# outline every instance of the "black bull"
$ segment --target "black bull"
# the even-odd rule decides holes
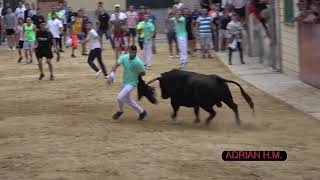
[[[193,107],[196,117],[195,123],[200,123],[199,114],[199,108],[201,108],[208,112],[211,115],[206,119],[206,124],[209,124],[211,120],[215,117],[216,113],[213,108],[214,104],[219,107],[223,107],[221,102],[224,102],[228,107],[232,109],[235,114],[237,124],[239,125],[240,121],[238,109],[238,105],[234,103],[233,98],[227,83],[232,83],[237,85],[240,89],[242,95],[253,111],[254,111],[254,104],[251,98],[243,89],[240,84],[236,82],[224,79],[216,75],[205,75],[192,72],[184,71],[175,69],[168,72],[163,73],[158,77],[148,82],[148,84],[158,80],[160,83],[162,98],[165,99],[171,98],[171,104],[174,111],[171,117],[175,119],[180,106]]]

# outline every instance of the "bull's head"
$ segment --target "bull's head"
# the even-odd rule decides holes
[[[170,80],[169,82],[167,78],[166,80],[163,75],[161,75],[148,82],[148,84],[150,84],[158,80],[160,85],[161,93],[161,95],[163,99],[167,99],[171,97],[171,88],[173,88],[171,84],[170,85]]]
[[[161,91],[161,95],[163,99],[167,99],[170,98],[176,94],[177,86],[176,81],[175,83],[176,75],[175,77],[176,70],[174,70],[167,72],[163,73],[159,76],[149,81],[148,84],[150,84],[156,81],[159,81]]]

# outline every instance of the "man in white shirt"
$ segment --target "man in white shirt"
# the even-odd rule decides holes
[[[55,42],[54,45],[55,50],[56,48],[56,52],[58,57],[57,61],[59,61],[60,57],[58,45],[61,39],[61,35],[60,37],[63,27],[63,26],[62,22],[58,19],[57,20],[57,16],[55,12],[54,11],[51,15],[51,17],[52,19],[48,21],[48,26],[49,30],[52,34]]]
[[[114,15],[119,14],[119,19],[122,20],[122,21],[127,19],[127,17],[126,13],[120,12],[120,4],[119,6],[118,4],[114,6],[115,10],[115,11],[111,16],[110,21],[112,21],[116,20],[116,16]]]
[[[22,3],[21,0],[18,4],[18,6],[15,10],[15,15],[17,16],[17,20],[19,18],[23,18],[25,21],[25,14],[26,8],[22,6],[24,5]]]
[[[134,11],[134,7],[131,5],[130,7],[129,5],[129,10],[126,15],[127,15],[127,23],[129,30],[129,35],[128,44],[130,45],[132,45],[130,44],[135,45],[135,40],[137,32],[136,30],[138,15],[138,13]],[[132,42],[131,40],[132,38]]]
[[[104,64],[102,60],[102,56],[101,43],[100,38],[97,32],[93,29],[93,25],[92,22],[87,22],[86,27],[88,31],[87,39],[82,42],[85,43],[89,42],[90,46],[90,50],[91,49],[89,54],[88,61],[87,61],[90,66],[96,73],[96,78],[98,78],[102,71],[106,79],[107,77],[107,72]],[[97,58],[101,69],[100,69],[94,64],[94,60]]]

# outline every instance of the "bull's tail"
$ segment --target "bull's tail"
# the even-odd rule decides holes
[[[254,104],[251,97],[246,93],[240,84],[234,81],[228,80],[222,78],[224,82],[229,83],[235,84],[240,88],[241,92],[242,95],[250,107],[253,111],[254,114]]]

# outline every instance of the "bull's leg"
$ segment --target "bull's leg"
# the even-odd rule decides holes
[[[240,125],[240,121],[238,109],[238,105],[235,103],[234,102],[232,98],[230,99],[222,101],[230,108],[234,111],[237,125]]]
[[[215,117],[216,113],[213,108],[212,106],[210,107],[200,107],[202,108],[209,113],[210,113],[210,114],[206,121],[206,124],[209,125],[212,119]]]
[[[194,122],[195,123],[200,123],[199,112],[199,107],[194,107],[194,112],[196,116],[196,118]]]
[[[174,112],[173,113],[171,116],[172,119],[175,120],[177,116],[177,112],[178,112],[180,106],[176,104],[171,101],[171,104]]]

